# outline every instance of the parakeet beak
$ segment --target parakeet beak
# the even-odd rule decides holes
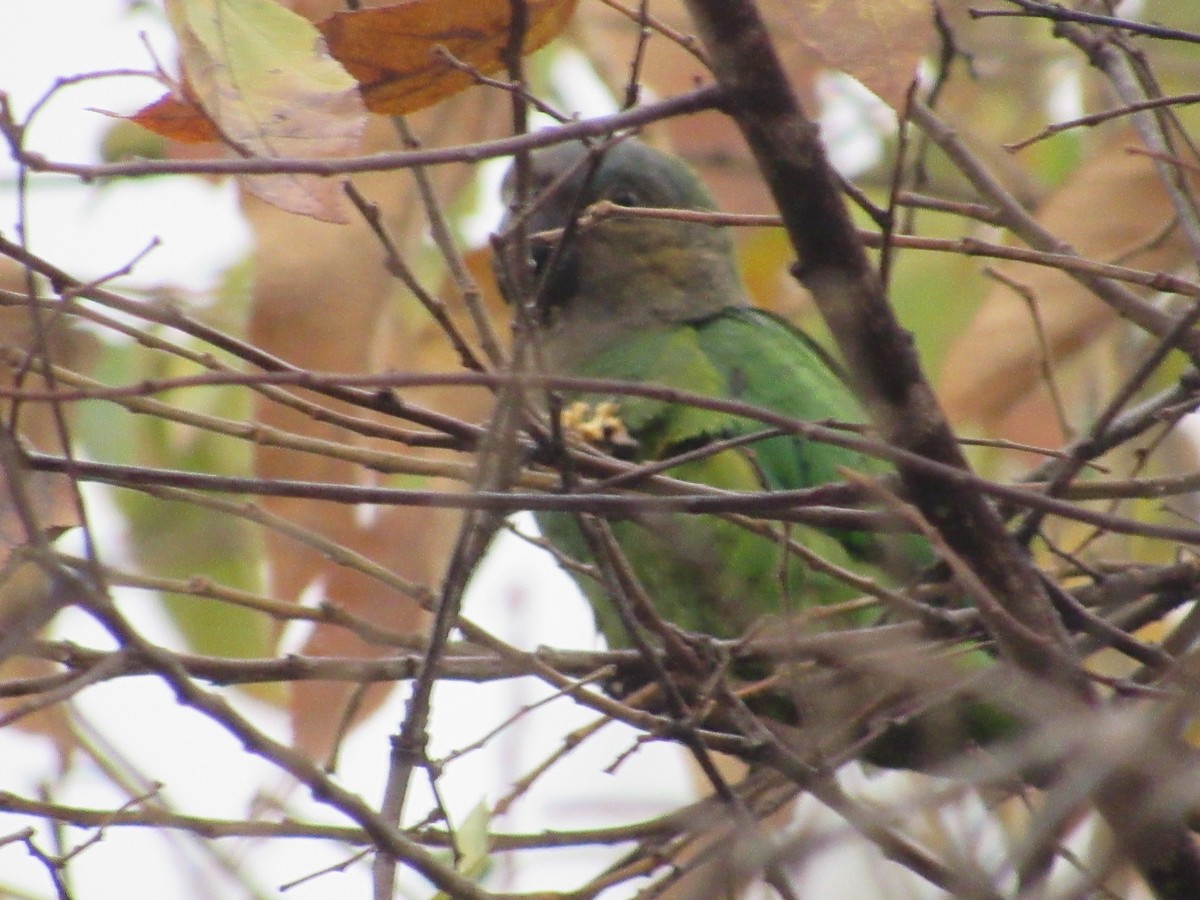
[[[564,232],[561,211],[543,208],[534,211],[526,220],[524,248],[510,230],[511,214],[505,217],[499,232],[503,237],[495,252],[494,264],[506,298],[510,303],[523,302],[535,297],[540,313],[546,317],[573,292],[578,263],[575,245],[579,235],[571,234],[566,245],[562,245]],[[529,285],[526,291],[516,286]]]
[[[493,264],[505,298],[510,303],[524,302],[533,297],[538,298],[539,307],[553,306],[553,292],[542,287],[543,281],[550,277],[551,282],[560,284],[566,261],[563,253],[556,253],[562,234],[562,229],[536,230],[538,223],[528,222],[523,248],[513,232],[507,230],[508,216],[498,232],[502,237],[493,247]],[[551,277],[550,268],[553,264],[555,274]]]

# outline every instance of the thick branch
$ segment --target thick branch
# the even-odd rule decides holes
[[[768,182],[800,261],[795,274],[812,293],[846,360],[856,386],[883,437],[897,447],[963,470],[968,467],[919,365],[910,335],[900,326],[886,300],[881,281],[871,265],[842,199],[836,177],[826,161],[815,124],[806,116],[792,92],[755,6],[747,0],[689,0],[689,5],[736,120]],[[1088,696],[1085,681],[1068,648],[1067,635],[1032,567],[1008,536],[999,517],[978,492],[957,486],[899,460],[896,466],[913,500],[955,553],[971,563],[985,585],[1024,628],[1014,631],[1000,621],[988,621],[1001,647],[1023,669]]]

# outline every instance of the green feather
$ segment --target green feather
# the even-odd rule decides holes
[[[762,311],[732,307],[700,321],[638,333],[579,364],[573,374],[640,382],[733,399],[802,420],[863,419],[857,403],[844,383],[798,332]],[[764,615],[797,612],[809,605],[839,602],[859,595],[839,579],[812,571],[779,543],[714,516],[657,516],[646,522],[616,522],[616,534],[662,616],[682,627],[723,637],[735,637]],[[670,476],[736,492],[810,487],[840,480],[840,468],[880,474],[886,467],[859,453],[790,436],[777,436],[668,469]],[[720,440],[764,431],[757,420],[646,398],[585,396],[585,401],[617,400],[619,416],[637,443],[637,461],[657,461]],[[828,532],[796,525],[789,536],[835,564],[880,574],[865,563],[877,536],[851,532]],[[569,516],[542,515],[538,521],[554,542],[581,549],[575,524]],[[595,586],[589,586],[600,626],[612,645],[627,643],[624,631]]]

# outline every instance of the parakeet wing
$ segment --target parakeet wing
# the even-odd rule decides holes
[[[790,326],[764,313],[738,306],[698,321],[640,331],[583,364],[579,374],[659,385],[717,397],[732,398],[796,418],[862,421],[863,416],[851,392],[822,352]],[[662,616],[685,628],[733,637],[763,615],[848,599],[859,593],[832,576],[810,570],[777,540],[765,537],[714,516],[663,515],[613,523],[617,536]],[[746,491],[800,488],[840,480],[840,467],[872,472],[886,471],[886,466],[861,454],[788,435],[772,437],[671,468],[673,477],[728,490]],[[618,415],[636,442],[638,460],[660,460],[719,440],[765,430],[763,424],[753,419],[645,397],[589,397],[585,401],[618,400]],[[789,536],[834,563],[862,570],[876,536],[855,532],[838,532],[795,526]],[[581,549],[578,531],[568,516],[539,516],[551,540],[573,551]],[[624,643],[623,628],[607,611],[609,603],[594,596],[598,622],[611,643]]]

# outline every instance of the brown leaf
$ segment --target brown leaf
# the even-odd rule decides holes
[[[35,700],[31,706],[29,697],[15,696],[0,698],[0,715],[18,715],[7,727],[15,727],[28,734],[41,735],[49,740],[59,771],[65,771],[70,762],[71,755],[80,745],[72,718],[74,711],[69,703],[56,703],[39,707]],[[25,656],[18,656],[4,661],[1,671],[5,682],[16,682],[20,680],[52,677],[61,673],[62,667],[52,661]]]
[[[167,0],[167,11],[178,40],[181,64],[189,92],[227,145],[241,155],[272,159],[291,157],[343,157],[357,152],[366,116],[353,79],[323,50],[318,33],[309,21],[269,0]],[[343,221],[340,182],[312,175],[278,174],[245,178],[248,189],[282,209],[331,221]]]
[[[443,47],[457,62],[485,76],[503,70],[502,54],[509,40],[511,9],[510,0],[405,0],[390,6],[336,13],[318,24],[332,53],[360,83],[360,91],[370,111],[385,114],[405,114],[432,105],[477,83],[474,75],[449,62],[438,49]],[[575,10],[576,0],[527,0],[529,23],[522,50],[527,54],[541,48],[561,31]]]
[[[69,477],[21,469],[14,473],[0,471],[0,658],[5,678],[12,679],[50,674],[56,667],[48,662],[21,657],[3,659],[26,639],[35,636],[68,599],[40,566],[20,557],[18,549],[28,543],[27,525],[14,504],[9,478],[15,475],[35,517],[34,527],[46,537],[79,524]],[[5,423],[17,422],[20,441],[27,446],[54,453],[60,449],[52,407],[45,403],[15,403],[0,399],[0,416]],[[50,327],[49,353],[56,363],[78,370],[87,370],[94,355],[95,342],[79,330],[66,328],[59,319]],[[66,758],[73,740],[68,718],[61,703],[17,719],[17,728],[51,737],[62,760]],[[26,307],[0,308],[0,350],[23,353],[35,347],[34,332]],[[24,270],[7,258],[0,261],[0,288],[17,293],[25,293]],[[29,373],[19,380],[13,367],[0,365],[0,385],[8,389],[19,385],[34,390],[45,390],[45,382]],[[21,707],[23,697],[0,701],[0,709],[6,712]]]
[[[943,400],[951,417],[975,421],[992,431],[1000,427],[1011,408],[1026,401],[1042,382],[1041,363],[1046,351],[1057,367],[1083,350],[1115,322],[1115,313],[1074,279],[1052,268],[1022,263],[1003,263],[994,267],[1032,293],[1046,334],[1046,349],[1040,345],[1028,305],[1009,287],[999,284],[991,288],[975,318],[950,348],[940,381]],[[1076,171],[1037,213],[1040,224],[1088,258],[1118,262],[1141,269],[1171,271],[1187,259],[1187,249],[1176,231],[1155,242],[1172,220],[1173,209],[1149,159],[1125,151],[1134,139],[1125,131]]]
[[[63,475],[22,470],[15,474],[20,478],[22,490],[30,502],[38,531],[49,536],[79,524],[71,480]],[[59,452],[61,448],[53,407],[49,403],[19,402],[4,398],[0,403],[0,415],[5,423],[16,422],[18,439],[26,446],[46,452]],[[76,369],[86,369],[93,355],[95,342],[82,332],[57,321],[49,328],[48,353],[56,364]],[[0,308],[0,350],[13,354],[14,362],[24,359],[24,354],[34,351],[37,345],[36,334],[28,309],[21,307]],[[0,565],[4,564],[13,549],[27,543],[26,525],[14,505],[7,473],[0,472]],[[0,365],[0,386],[10,389],[22,387],[32,390],[45,390],[47,385],[35,372],[19,366]],[[0,287],[24,293],[23,273],[17,265],[6,259],[0,262]]]
[[[764,0],[762,5],[781,55],[791,65],[815,64],[844,72],[857,79],[895,110],[902,109],[920,59],[932,47],[935,36],[933,6],[928,0]]]
[[[169,93],[126,118],[130,121],[166,138],[190,144],[215,142],[220,140],[220,133],[212,121],[200,106],[186,97],[175,93]]]

